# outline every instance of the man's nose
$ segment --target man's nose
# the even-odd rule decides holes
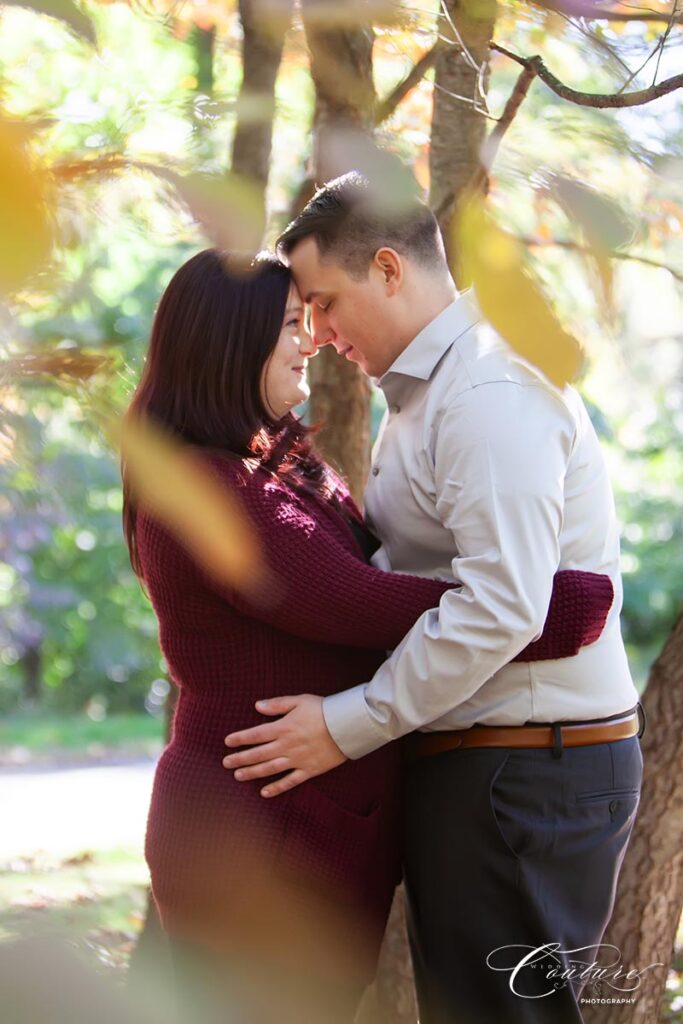
[[[333,342],[334,336],[333,332],[327,328],[328,329],[315,331],[313,334],[313,340],[316,346],[316,350]]]
[[[311,308],[310,325],[310,331],[313,342],[317,349],[333,342],[336,336],[334,331],[330,326],[326,316],[321,311]]]
[[[299,351],[301,355],[307,358],[312,358],[317,354],[318,348],[317,342],[310,332],[305,328],[302,327],[299,333]]]

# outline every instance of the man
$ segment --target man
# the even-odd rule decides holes
[[[619,629],[618,531],[609,482],[594,430],[576,391],[557,389],[521,358],[483,321],[471,293],[458,295],[449,272],[437,225],[431,212],[416,199],[399,211],[388,209],[367,179],[353,173],[324,186],[282,236],[279,245],[310,308],[313,336],[378,379],[388,402],[365,497],[368,522],[383,543],[373,562],[383,569],[455,578],[460,584],[418,622],[369,682],[323,700],[310,694],[259,702],[258,710],[283,718],[227,737],[227,746],[258,745],[225,758],[244,780],[290,771],[261,791],[269,797],[410,732],[405,797],[405,872],[410,934],[422,1024],[578,1022],[580,985],[559,977],[575,961],[591,964],[611,912],[616,880],[636,812],[642,768],[638,739],[636,698]],[[569,568],[610,574],[616,598],[601,637],[572,658],[525,663],[510,660],[543,630],[555,570]]]

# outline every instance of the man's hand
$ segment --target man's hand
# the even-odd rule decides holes
[[[306,780],[326,772],[347,760],[330,735],[323,716],[321,697],[307,694],[256,701],[255,707],[263,715],[284,715],[277,721],[230,734],[225,739],[225,745],[232,748],[256,743],[247,750],[231,754],[222,759],[225,768],[236,769],[235,778],[239,781],[252,780],[290,770],[283,778],[261,789],[261,796],[272,797],[292,789]]]

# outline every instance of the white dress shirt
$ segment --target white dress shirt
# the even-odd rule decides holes
[[[619,626],[622,592],[619,570],[619,537],[612,492],[597,438],[579,394],[569,386],[561,391],[511,349],[480,316],[472,291],[460,295],[409,344],[379,381],[389,404],[375,446],[365,500],[367,521],[383,544],[372,560],[381,569],[456,580],[461,586],[444,594],[438,609],[426,611],[370,681],[324,699],[323,713],[331,735],[348,758],[358,758],[389,741],[417,729],[465,729],[474,724],[519,725],[528,722],[583,721],[620,713],[636,704],[638,697],[631,678]],[[554,573],[563,568],[609,574],[616,596],[601,637],[571,658],[525,663],[510,660],[542,632],[549,605]]]

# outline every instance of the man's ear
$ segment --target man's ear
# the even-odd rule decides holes
[[[403,260],[399,253],[389,247],[382,247],[375,253],[372,264],[373,268],[382,278],[388,297],[395,294],[399,291],[403,281],[404,271]]]

